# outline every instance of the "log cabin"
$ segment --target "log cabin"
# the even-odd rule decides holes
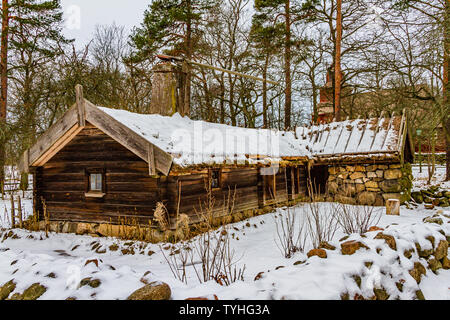
[[[19,164],[20,171],[33,174],[33,206],[36,215],[43,220],[44,205],[51,221],[98,224],[118,224],[121,218],[130,218],[146,226],[153,218],[154,210],[159,202],[167,208],[169,222],[173,223],[178,214],[183,213],[195,220],[208,201],[208,197],[213,198],[213,210],[216,215],[260,209],[269,206],[275,206],[309,197],[308,186],[314,184],[318,193],[323,194],[325,200],[374,205],[383,205],[387,199],[394,198],[405,200],[410,188],[410,167],[408,163],[412,161],[412,147],[406,114],[367,119],[348,120],[308,127],[300,127],[292,131],[243,128],[194,120],[178,115],[141,114],[96,106],[82,96],[82,86],[77,86],[77,99],[75,104],[37,140],[35,144],[24,153]]]

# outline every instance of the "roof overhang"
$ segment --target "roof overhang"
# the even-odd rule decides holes
[[[18,168],[20,172],[29,172],[30,168],[43,166],[78,134],[82,130],[86,127],[86,123],[88,122],[96,127],[149,164],[149,175],[156,175],[158,172],[164,175],[168,175],[171,168],[173,159],[171,155],[162,150],[132,130],[104,112],[86,99],[84,99],[81,86],[76,86],[77,102],[55,123],[43,134],[39,137],[34,145],[24,152],[19,162]]]

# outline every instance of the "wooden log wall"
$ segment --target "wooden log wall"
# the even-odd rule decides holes
[[[36,186],[39,191],[35,197],[44,197],[51,220],[60,220],[102,223],[117,222],[119,217],[136,218],[141,224],[147,224],[153,213],[156,203],[167,199],[165,184],[161,179],[149,177],[148,164],[130,151],[93,126],[89,126],[84,129],[67,145],[42,167],[36,171]],[[105,196],[101,198],[94,198],[84,197],[87,190],[87,180],[86,169],[100,169],[105,171]],[[42,214],[42,206],[36,200],[35,208]]]
[[[188,174],[178,175],[172,172],[169,176],[156,178],[149,175],[148,164],[143,160],[95,127],[88,124],[77,136],[44,165],[34,171],[35,209],[42,216],[43,208],[40,199],[44,199],[52,221],[71,221],[95,223],[117,223],[119,218],[126,218],[129,223],[133,219],[142,224],[147,224],[152,217],[157,203],[164,202],[170,214],[170,222],[175,223],[177,212],[190,215],[192,222],[196,221],[200,212],[209,206],[207,191],[211,169],[194,169]],[[269,176],[275,183],[276,199],[266,199],[264,182],[267,178],[261,177],[258,167],[228,167],[220,169],[220,188],[213,189],[211,193],[213,200],[213,211],[215,215],[229,214],[232,206],[234,212],[260,208],[295,198],[295,194],[306,194],[306,170],[304,166],[292,169],[280,168],[275,177]],[[88,190],[88,172],[97,170],[104,172],[104,196],[100,198],[91,198],[84,195]],[[289,190],[286,185],[298,181],[300,188],[294,186]],[[288,182],[287,175],[292,176]]]

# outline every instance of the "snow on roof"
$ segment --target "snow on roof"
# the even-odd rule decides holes
[[[402,123],[402,116],[394,116],[391,118],[376,118],[349,120],[338,122],[334,122],[327,124],[322,124],[309,127],[298,127],[296,130],[297,135],[308,148],[315,157],[330,157],[360,155],[366,154],[371,155],[395,153],[399,150],[399,140]]]
[[[279,162],[283,158],[335,158],[343,156],[353,157],[358,156],[382,156],[397,154],[402,123],[402,116],[349,120],[296,128],[295,132],[288,132],[263,129],[242,128],[221,124],[192,120],[177,113],[170,117],[153,114],[139,114],[121,110],[99,107],[103,111],[156,146],[173,156],[175,164],[184,167],[192,165],[234,163],[242,164],[273,163]]]
[[[295,136],[294,132],[286,132],[263,129],[242,128],[202,121],[194,121],[177,113],[170,117],[153,114],[139,114],[121,110],[100,107],[98,108],[164,151],[172,155],[174,163],[183,167],[190,165],[236,163],[240,164],[273,163],[279,162],[284,157],[305,157],[310,154]]]

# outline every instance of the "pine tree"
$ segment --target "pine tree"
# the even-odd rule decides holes
[[[19,108],[19,117],[14,117],[20,120],[20,127],[31,129],[31,134],[24,147],[29,146],[35,137],[36,129],[36,119],[33,118],[36,101],[32,93],[38,86],[34,87],[33,79],[38,74],[41,67],[63,52],[62,47],[71,41],[64,38],[61,33],[62,29],[63,15],[59,0],[40,1],[36,0],[3,0],[2,7],[3,18],[2,39],[2,70],[1,74],[2,96],[0,107],[1,125],[0,146],[0,180],[3,176],[3,167],[5,163],[5,152],[8,141],[8,126],[6,121],[7,105],[8,80],[12,78],[16,95],[22,98],[15,102]]]
[[[284,110],[285,116],[284,123],[285,129],[290,128],[291,124],[292,96],[292,82],[291,78],[292,72],[291,68],[292,52],[292,47],[298,39],[292,33],[292,29],[295,24],[304,19],[309,19],[312,13],[311,10],[318,1],[316,0],[308,0],[304,1],[296,0],[255,0],[255,8],[257,12],[255,17],[262,25],[269,26],[284,30],[282,36],[283,42],[282,47],[284,51],[284,65],[285,87],[285,105]]]
[[[252,25],[250,34],[250,38],[255,49],[253,55],[256,60],[263,62],[262,73],[262,78],[266,79],[267,77],[271,59],[274,55],[279,54],[282,43],[283,33],[284,31],[281,25],[264,25],[265,20],[263,16],[259,15],[254,15],[252,21]],[[263,128],[269,128],[270,126],[268,116],[268,105],[267,98],[268,90],[267,82],[262,82],[263,124]]]
[[[201,35],[203,21],[203,16],[213,5],[218,4],[218,0],[154,0],[144,14],[144,20],[140,27],[134,29],[131,38],[131,43],[135,50],[131,58],[134,61],[152,60],[154,54],[160,50],[164,50],[164,52],[171,55],[182,56],[187,59],[191,59],[195,56],[196,50],[196,45]],[[186,78],[185,99],[185,114],[189,114],[191,89],[189,69]]]

